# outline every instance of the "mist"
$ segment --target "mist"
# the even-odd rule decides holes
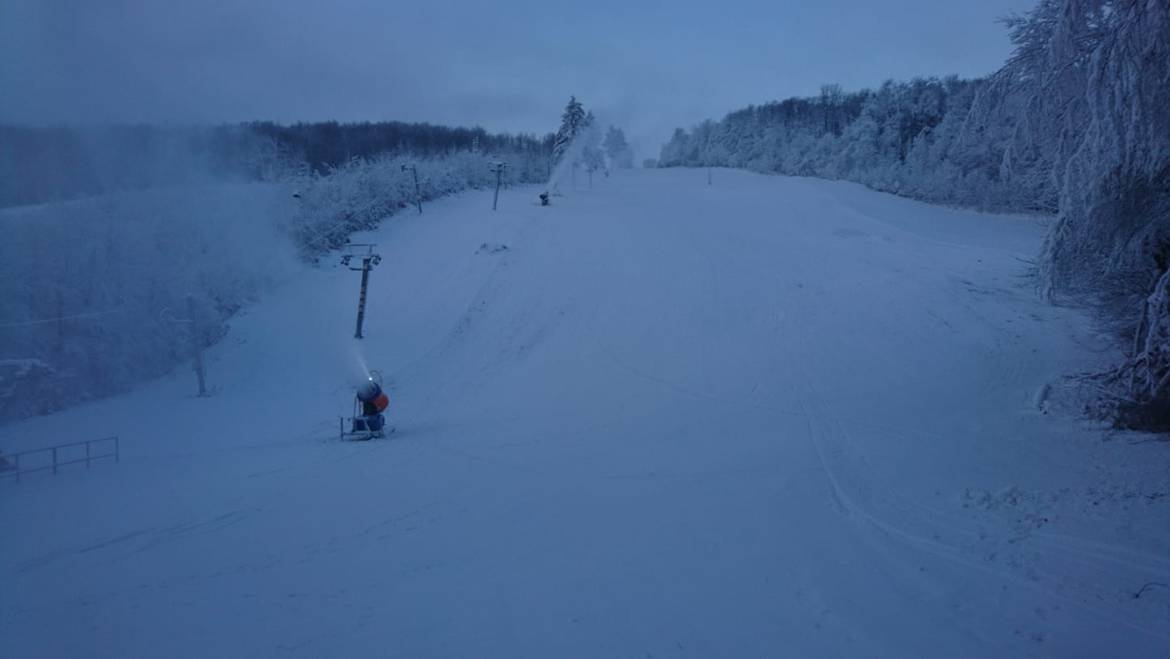
[[[674,126],[687,126],[747,104],[816,93],[822,84],[837,83],[848,89],[877,86],[884,80],[948,74],[974,78],[995,71],[1011,47],[996,18],[1031,7],[1029,0],[953,3],[907,0],[857,5],[839,0],[823,3],[738,1],[714,7],[704,2],[672,3],[669,10],[610,1],[556,5],[527,1],[484,4],[451,1],[404,4],[346,0],[336,3],[250,1],[216,4],[8,0],[0,10],[0,123],[42,124],[115,123],[215,124],[248,121],[423,121],[447,125],[480,126],[494,132],[543,134],[555,130],[561,104],[573,93],[626,129],[639,158],[654,157]]]

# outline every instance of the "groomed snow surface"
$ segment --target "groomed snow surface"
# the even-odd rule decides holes
[[[365,341],[352,339],[359,274],[329,263],[303,272],[236,320],[228,337],[206,356],[214,397],[196,399],[187,369],[126,395],[0,429],[4,452],[119,434],[123,459],[0,483],[0,656],[802,657],[1170,657],[1170,473],[1165,442],[1102,430],[1039,402],[1042,385],[1116,357],[1085,315],[1039,302],[1026,272],[1045,232],[1040,220],[949,210],[872,192],[851,184],[716,170],[710,187],[704,170],[623,171],[538,207],[534,188],[505,190],[493,214],[490,191],[460,195],[387,220],[378,232],[353,238],[379,243],[383,261],[372,274]],[[365,367],[386,374],[394,436],[369,443],[337,442],[337,415],[346,412]]]

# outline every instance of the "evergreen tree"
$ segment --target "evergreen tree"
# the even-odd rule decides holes
[[[562,115],[561,125],[556,134],[554,145],[554,160],[558,162],[562,159],[570,146],[585,126],[586,116],[583,105],[572,95]]]
[[[626,140],[624,133],[621,129],[614,126],[610,126],[607,131],[603,145],[606,155],[613,166],[621,168],[628,168],[632,167],[633,159],[633,154]]]

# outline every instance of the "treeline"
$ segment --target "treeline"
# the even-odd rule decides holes
[[[1109,392],[1093,406],[1126,427],[1170,427],[1170,5],[1161,0],[1042,0],[1030,13],[1005,20],[1016,50],[1002,69],[986,79],[967,81],[954,78],[888,82],[879,89],[846,94],[827,86],[817,98],[795,99],[745,109],[687,131],[678,130],[662,150],[660,165],[731,166],[766,172],[848,179],[880,189],[931,201],[992,209],[1056,212],[1059,216],[1040,260],[1040,273],[1048,294],[1097,305],[1124,338],[1130,355],[1117,370],[1101,377]]]
[[[267,121],[233,125],[181,127],[161,126],[40,127],[0,125],[0,208],[82,198],[111,192],[229,181],[241,182],[278,180],[306,168],[321,175],[354,159],[368,159],[387,154],[433,157],[467,151],[489,154],[525,154],[533,160],[552,156],[553,136],[494,134],[479,128],[446,127],[423,123],[386,122],[343,123],[333,122],[299,123],[285,126]]]
[[[492,134],[481,128],[446,127],[427,123],[381,122],[340,123],[326,122],[283,125],[267,122],[254,122],[246,126],[258,135],[269,138],[296,160],[303,160],[314,172],[323,173],[354,159],[365,159],[384,154],[426,157],[465,151],[488,153],[528,153],[549,156],[552,152],[554,136],[550,134],[543,137],[528,135]]]
[[[282,228],[293,240],[302,259],[315,260],[321,255],[344,244],[353,232],[374,229],[384,219],[405,209],[409,213],[418,198],[425,202],[470,189],[489,188],[496,180],[489,163],[504,163],[503,181],[505,185],[542,183],[548,180],[549,158],[542,150],[534,154],[526,151],[495,151],[490,158],[479,152],[469,150],[428,157],[385,154],[366,159],[352,159],[339,166],[330,168],[328,174],[306,173],[288,178],[284,183],[295,191],[297,206]],[[418,181],[417,197],[414,181],[416,172]]]
[[[1003,146],[1011,135],[1011,124],[985,125],[971,121],[971,111],[982,90],[989,86],[988,80],[962,80],[954,76],[901,82],[887,81],[878,89],[846,93],[838,85],[826,85],[818,97],[788,99],[734,111],[719,122],[707,121],[687,131],[678,128],[662,150],[659,166],[729,166],[763,172],[851,180],[879,189],[935,202],[1005,210],[1055,210],[1055,192],[1050,189],[1036,191],[1001,171]]]

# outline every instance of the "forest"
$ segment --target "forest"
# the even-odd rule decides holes
[[[551,152],[553,136],[493,134],[481,128],[447,127],[423,123],[385,122],[340,123],[333,121],[285,125],[261,121],[217,126],[161,126],[157,125],[69,126],[48,127],[0,125],[0,207],[82,198],[108,192],[224,181],[270,181],[302,166],[319,175],[352,161],[392,154],[431,159],[460,151],[524,154],[532,158],[547,158]]]

